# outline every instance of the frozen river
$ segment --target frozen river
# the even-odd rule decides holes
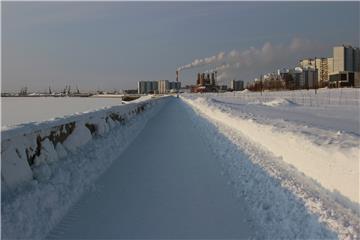
[[[57,98],[53,97],[1,97],[1,125],[2,127],[37,121],[43,121],[66,115],[70,115],[79,112],[89,111],[108,106],[120,105],[122,102],[121,98],[107,98],[77,97],[61,97]]]

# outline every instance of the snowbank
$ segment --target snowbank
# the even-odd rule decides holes
[[[252,114],[246,115],[240,114],[233,109],[218,101],[209,96],[189,95],[184,95],[183,100],[211,121],[220,123],[244,136],[252,142],[260,146],[267,151],[271,152],[277,159],[277,163],[286,163],[286,166],[293,168],[295,173],[306,175],[305,179],[310,179],[312,183],[308,185],[313,189],[306,192],[322,192],[325,194],[310,194],[311,198],[304,194],[304,191],[300,191],[299,198],[305,198],[310,202],[307,207],[318,213],[330,225],[336,225],[335,229],[339,232],[346,232],[351,235],[359,231],[358,226],[358,220],[355,225],[351,219],[358,219],[359,212],[359,137],[356,135],[349,134],[338,131],[334,131],[315,128],[310,126],[278,120],[265,120],[261,118],[261,114],[256,115]],[[320,206],[315,206],[322,197],[327,198],[324,205],[338,206],[332,209],[342,209],[334,212],[339,215],[332,216],[332,213],[324,213],[324,209]],[[301,187],[301,183],[296,186],[292,185],[288,187],[294,192]],[[351,228],[357,228],[357,230],[343,230],[348,227]],[[315,201],[311,201],[307,199],[312,199]]]
[[[3,132],[2,149],[2,238],[9,238],[36,239],[43,238],[54,227],[67,211],[74,204],[84,191],[91,190],[91,185],[97,177],[101,175],[111,164],[113,160],[118,158],[124,150],[144,127],[147,121],[159,111],[168,98],[164,97],[104,109],[97,111],[67,117],[53,121],[34,124],[27,124]]]
[[[302,172],[308,176],[316,180],[323,186],[331,191],[336,191],[355,203],[359,204],[359,154],[358,137],[339,132],[329,132],[317,129],[311,129],[306,132],[299,131],[298,127],[292,128],[288,125],[282,128],[272,125],[264,124],[257,121],[256,116],[246,119],[242,118],[225,106],[208,98],[193,98],[189,97],[184,100],[211,118],[224,123],[242,132],[255,142],[260,144],[281,158],[286,162],[293,165]]]
[[[2,147],[2,151],[1,155],[2,161],[2,183],[5,188],[12,188],[24,182],[29,181],[33,178],[32,173],[32,167],[43,162],[52,162],[57,160],[59,156],[64,157],[67,151],[74,152],[80,147],[86,144],[95,136],[102,136],[119,124],[124,124],[134,116],[159,101],[159,99],[146,99],[142,101],[138,101],[124,105],[110,107],[88,112],[76,114],[48,121],[31,123],[14,126],[1,132],[2,137],[1,141]]]
[[[273,173],[275,168],[274,162],[277,158],[254,143],[249,142],[244,136],[239,135],[237,131],[219,122],[211,121],[199,111],[188,106],[189,111],[196,128],[200,129],[205,142],[209,145],[209,149],[212,153],[221,163],[223,170],[222,174],[226,176],[235,193],[238,198],[246,200],[246,204],[249,214],[245,220],[251,224],[253,222],[261,226],[256,229],[255,239],[336,239],[335,234],[323,224],[318,221],[317,217],[309,212],[301,201],[283,186],[283,181],[294,178],[285,175],[284,171],[280,171],[281,175],[278,177]]]

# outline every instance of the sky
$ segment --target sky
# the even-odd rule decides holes
[[[2,91],[16,91],[25,86],[34,91],[44,91],[50,86],[57,90],[63,89],[65,85],[78,86],[81,91],[123,89],[136,89],[137,81],[166,79],[175,81],[175,70],[186,65],[197,66],[180,70],[180,80],[182,85],[195,84],[197,72],[218,68],[219,82],[226,83],[233,79],[252,80],[262,74],[286,67],[294,67],[302,57],[332,57],[332,46],[344,44],[359,46],[360,2],[2,2],[1,22],[2,46]]]

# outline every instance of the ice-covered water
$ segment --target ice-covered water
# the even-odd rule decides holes
[[[93,110],[100,108],[122,104],[122,98],[100,98],[86,97],[82,98],[78,97],[61,97],[57,98],[53,97],[1,97],[1,127],[9,126],[36,121],[43,121],[76,113],[77,112],[81,112]]]

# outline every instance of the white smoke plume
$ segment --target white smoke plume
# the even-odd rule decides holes
[[[197,67],[199,67],[211,64],[215,64],[223,60],[225,56],[225,53],[223,52],[221,52],[216,55],[209,57],[201,59],[196,59],[191,63],[182,66],[177,68],[178,71],[185,70],[185,69],[189,69]]]
[[[269,42],[267,42],[260,48],[251,47],[243,51],[233,50],[227,53],[221,52],[210,57],[200,59],[196,59],[192,62],[178,68],[177,71],[210,65],[215,66],[211,71],[218,71],[218,80],[227,79],[238,77],[240,71],[244,73],[247,72],[255,72],[255,68],[260,73],[261,69],[268,69],[269,66],[274,67],[276,66],[281,67],[289,63],[290,60],[298,60],[302,57],[307,56],[304,54],[311,54],[323,50],[323,46],[317,44],[305,39],[295,38],[287,45],[275,45]],[[315,57],[310,55],[306,55],[309,57]]]

